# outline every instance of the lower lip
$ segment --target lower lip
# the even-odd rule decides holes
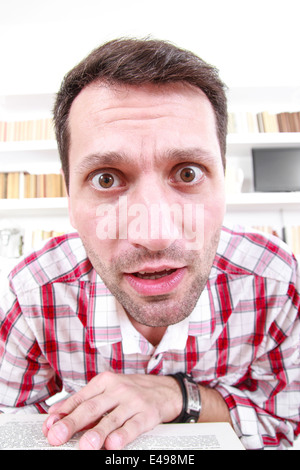
[[[174,289],[178,287],[183,278],[185,274],[186,268],[179,268],[169,275],[154,280],[148,279],[142,279],[130,274],[125,273],[124,275],[131,287],[139,294],[146,296],[154,296],[167,294],[171,293]]]

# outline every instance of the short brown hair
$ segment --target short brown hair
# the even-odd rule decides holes
[[[95,81],[104,81],[109,84],[118,84],[139,85],[150,83],[164,84],[179,82],[185,82],[199,88],[206,94],[212,105],[216,116],[217,132],[224,169],[225,165],[227,122],[227,102],[224,84],[220,79],[216,68],[208,64],[191,52],[181,49],[166,41],[147,39],[118,39],[106,43],[93,51],[67,74],[64,78],[57,96],[54,108],[54,123],[59,152],[67,188],[69,187],[69,164],[68,157],[70,141],[70,134],[68,126],[68,118],[72,102],[84,87]]]

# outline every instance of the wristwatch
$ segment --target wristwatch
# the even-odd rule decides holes
[[[172,423],[196,423],[199,418],[201,410],[201,398],[198,384],[195,382],[190,374],[178,373],[169,376],[173,377],[177,381],[180,387],[182,393],[183,401],[183,406],[182,410],[180,414]]]

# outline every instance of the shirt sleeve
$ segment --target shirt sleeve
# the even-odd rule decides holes
[[[45,402],[48,398],[61,390],[61,382],[53,369],[43,355],[34,335],[23,314],[17,298],[12,289],[8,287],[5,292],[2,291],[0,303],[0,412],[11,413],[15,413],[19,412],[26,413],[32,412],[37,413],[46,413],[48,408]]]
[[[296,436],[300,434],[300,317],[299,273],[295,284],[290,284],[288,288],[287,301],[277,316],[265,326],[266,330],[264,342],[249,368],[247,376],[239,383],[234,386],[220,382],[215,388],[221,393],[229,408],[233,425],[242,442],[247,449],[260,449],[264,448],[281,449],[291,447]]]

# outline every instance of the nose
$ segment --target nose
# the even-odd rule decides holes
[[[132,194],[129,199],[128,208],[128,224],[127,228],[128,240],[132,245],[144,247],[151,251],[156,251],[163,250],[171,246],[177,240],[181,237],[182,227],[181,206],[172,201],[172,191],[166,187],[161,183],[152,180],[152,182],[148,181],[140,184]]]

